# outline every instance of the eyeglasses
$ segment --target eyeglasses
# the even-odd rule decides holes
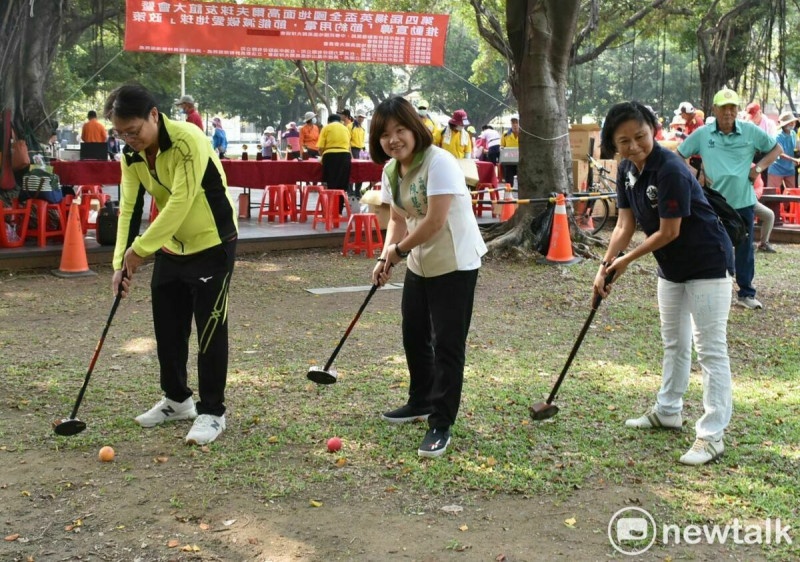
[[[141,131],[144,125],[147,120],[144,120],[140,126],[136,130],[132,132],[125,132],[117,131],[117,137],[123,140],[127,140],[133,137],[137,137]]]

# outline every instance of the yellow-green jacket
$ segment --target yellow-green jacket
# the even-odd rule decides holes
[[[121,162],[122,172],[119,221],[113,264],[115,270],[121,269],[124,253],[131,245],[138,256],[147,257],[162,248],[169,252],[180,255],[193,254],[236,238],[238,234],[237,217],[221,163],[204,133],[193,123],[173,122],[160,113],[158,137],[159,150],[155,162],[155,174],[151,175],[144,152],[137,153],[129,146],[125,145]],[[155,199],[159,214],[142,235],[139,235],[145,190]]]

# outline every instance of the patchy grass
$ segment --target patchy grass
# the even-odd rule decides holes
[[[636,432],[623,428],[624,419],[642,414],[654,401],[660,382],[661,348],[653,261],[648,258],[622,278],[600,309],[559,395],[560,414],[544,423],[530,420],[528,406],[546,398],[589,311],[590,287],[597,263],[558,267],[487,259],[479,280],[468,352],[464,396],[451,448],[444,459],[422,461],[415,451],[425,432],[422,423],[394,427],[380,422],[379,413],[405,403],[408,381],[400,336],[400,291],[379,291],[335,363],[341,375],[337,385],[316,386],[304,377],[309,365],[324,363],[364,297],[364,292],[312,297],[304,288],[368,284],[372,262],[326,251],[282,253],[239,259],[232,286],[228,429],[194,473],[199,487],[247,489],[259,500],[298,496],[336,485],[343,498],[368,498],[388,493],[416,497],[510,494],[559,498],[606,481],[647,489],[663,499],[665,521],[676,524],[780,519],[796,526],[800,491],[795,477],[800,471],[800,376],[798,274],[799,247],[781,246],[779,255],[758,255],[756,285],[766,311],[730,310],[729,345],[734,377],[734,415],[726,436],[726,453],[720,463],[698,469],[681,466],[676,460],[694,442],[693,422],[703,413],[700,371],[694,372],[685,401],[684,432]],[[24,427],[0,427],[0,439],[5,448],[92,451],[107,443],[140,443],[157,446],[188,463],[198,452],[178,446],[188,426],[164,426],[143,432],[131,419],[156,401],[160,394],[145,271],[137,277],[134,295],[120,307],[79,415],[90,429],[72,438],[58,438],[48,430],[51,420],[68,415],[111,303],[105,270],[95,279],[65,281],[38,274],[5,275],[0,284],[0,329],[2,408],[19,410]],[[787,560],[800,554],[797,546],[765,549],[766,556]],[[343,439],[343,450],[329,455],[324,442],[335,434]],[[185,500],[177,489],[168,502],[178,510]]]

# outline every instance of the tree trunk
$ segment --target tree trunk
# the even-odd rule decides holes
[[[707,112],[713,105],[713,97],[716,92],[726,86],[733,87],[733,83],[738,80],[745,71],[756,49],[750,44],[751,30],[754,21],[757,21],[758,13],[763,8],[757,0],[740,0],[735,7],[719,17],[717,9],[719,2],[715,1],[711,8],[701,21],[697,31],[698,45],[698,64],[700,73],[702,106]]]
[[[18,134],[23,135],[26,130],[32,131],[33,137],[28,138],[29,144],[36,140],[44,142],[50,137],[54,129],[54,123],[46,119],[47,114],[44,97],[45,87],[58,45],[63,21],[62,1],[56,0],[33,2],[18,0],[10,0],[4,19],[1,36],[7,37],[8,41],[0,67],[0,97],[3,107],[11,109],[13,125]]]
[[[568,133],[569,122],[565,91],[572,43],[578,20],[579,4],[578,0],[508,0],[506,7],[509,45],[513,54],[510,79],[520,112],[520,154],[518,172],[519,198],[535,198],[546,197],[552,192],[566,192],[571,184],[572,165]],[[512,220],[495,226],[486,232],[490,249],[497,250],[512,245],[521,245],[529,248],[531,239],[530,225],[531,219],[547,205],[520,205]]]

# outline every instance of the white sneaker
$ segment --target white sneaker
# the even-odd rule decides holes
[[[680,457],[679,462],[686,465],[697,466],[706,464],[719,458],[723,455],[725,447],[722,439],[716,441],[697,438],[689,451]]]
[[[184,402],[177,402],[164,397],[152,408],[134,419],[142,427],[149,428],[168,421],[174,421],[190,419],[195,419],[197,416],[195,405],[192,397],[187,398]]]
[[[682,429],[682,417],[680,412],[673,415],[666,415],[657,413],[655,408],[651,408],[646,414],[638,418],[630,419],[626,420],[625,426],[640,429],[667,429],[678,430]]]
[[[763,309],[762,303],[753,297],[738,297],[736,303],[739,306],[750,309]]]
[[[213,442],[221,433],[226,427],[224,413],[221,417],[207,414],[203,414],[198,416],[185,439],[186,444],[193,445],[204,445]]]

